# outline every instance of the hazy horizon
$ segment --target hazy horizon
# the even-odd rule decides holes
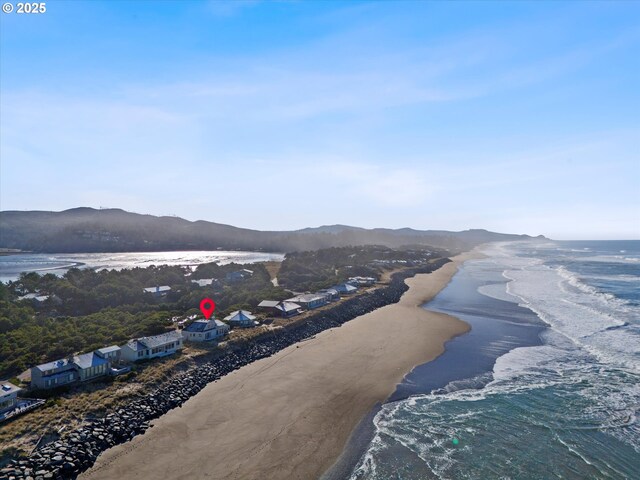
[[[73,208],[57,211],[35,209],[37,210],[2,210],[0,212],[13,211],[25,212],[30,211],[34,211],[60,213],[64,211],[82,208],[92,208],[96,210],[120,210],[141,215],[149,215],[159,217],[181,218],[190,222],[204,221],[214,223],[221,223],[214,219],[200,218],[188,218],[183,216],[173,215],[157,215],[149,213],[132,211],[117,207],[106,207],[78,206]],[[388,227],[383,225],[379,225],[371,227],[364,227],[360,225],[352,224],[334,224],[310,225],[301,228],[277,230],[278,231],[297,231],[309,228],[318,228],[339,226],[369,229],[393,229],[395,230],[407,228],[415,230],[452,231],[475,230],[472,228],[465,228],[458,230],[451,230],[442,228],[430,227],[414,227],[410,226],[396,227]],[[510,231],[497,231],[494,233],[519,234],[529,235],[533,237],[541,235],[545,236],[548,240],[559,241],[629,241],[640,240],[640,238],[559,238],[551,237],[542,233],[538,233]],[[245,225],[227,224],[235,227],[247,229],[262,230],[249,225]],[[475,228],[478,230],[490,230],[485,228]]]
[[[539,234],[558,240],[640,239],[640,122],[640,66],[636,58],[640,42],[640,4],[623,2],[592,3],[293,2],[58,2],[48,2],[45,15],[1,14],[1,54],[0,209],[58,211],[81,206],[117,208],[147,214],[170,215],[262,230],[292,230],[323,225],[450,230],[485,229],[497,232]]]

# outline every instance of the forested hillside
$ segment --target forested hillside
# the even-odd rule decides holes
[[[132,213],[117,209],[78,208],[59,212],[29,211],[0,211],[0,248],[55,253],[200,250],[228,249],[235,250],[257,250],[279,252],[304,251],[355,245],[382,245],[395,248],[415,244],[442,247],[452,250],[464,250],[486,241],[503,240],[531,239],[528,235],[515,235],[494,233],[483,230],[472,230],[456,232],[404,229],[365,229],[339,225],[292,231],[258,231],[203,221],[192,222],[176,217],[160,217]]]

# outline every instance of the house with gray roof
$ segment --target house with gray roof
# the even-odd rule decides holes
[[[328,302],[331,302],[336,301],[340,299],[340,295],[338,291],[334,288],[330,288],[328,289],[324,289],[317,292],[316,291],[317,294],[325,296]]]
[[[104,347],[99,349],[94,352],[101,357],[110,361],[110,363],[116,363],[120,359],[121,349],[118,345],[111,345],[113,346]]]
[[[38,365],[31,368],[31,384],[32,388],[41,389],[49,389],[72,384],[80,380],[76,365],[74,363],[74,356],[70,357]]]
[[[327,298],[325,295],[314,293],[316,294],[308,294],[304,294],[298,295],[285,301],[297,304],[304,308],[308,310],[318,308],[327,304],[328,302]]]
[[[73,362],[76,367],[76,369],[80,381],[85,381],[94,379],[109,374],[109,361],[99,355],[95,351],[93,352],[87,353],[75,356]]]
[[[220,338],[229,333],[230,330],[230,326],[221,321],[214,318],[208,320],[204,319],[197,320],[186,327],[183,331],[184,339],[195,342],[211,341]]]
[[[109,374],[111,366],[119,361],[120,357],[120,347],[114,346],[105,347],[92,352],[78,355],[74,355],[67,358],[53,361],[31,368],[31,382],[32,388],[41,389],[48,389],[71,384],[81,381],[88,381]]]
[[[177,330],[153,336],[143,337],[131,340],[120,347],[120,354],[122,359],[129,362],[133,362],[141,360],[162,357],[172,354],[183,348],[183,337],[182,332],[178,330]]]
[[[17,395],[22,389],[18,387],[7,381],[5,382],[0,382],[0,414],[3,414],[8,411],[14,408],[17,404]]]
[[[290,317],[301,313],[302,307],[298,304],[287,301],[278,302],[278,301],[265,300],[259,303],[258,307],[263,309],[270,313],[270,314],[285,317]]]
[[[336,285],[332,287],[334,289],[338,291],[341,295],[346,294],[351,294],[356,292],[357,291],[357,287],[349,283],[341,283],[343,284]]]
[[[242,310],[238,310],[233,312],[224,319],[227,322],[234,327],[239,327],[243,328],[250,327],[254,327],[259,324],[255,321],[256,317],[250,313],[252,312]]]

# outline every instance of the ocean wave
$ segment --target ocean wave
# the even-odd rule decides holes
[[[506,284],[492,283],[477,287],[480,294],[502,300],[511,297],[540,317],[550,327],[541,333],[542,345],[515,348],[498,357],[491,372],[468,379],[456,380],[431,393],[418,395],[383,407],[375,417],[375,440],[351,480],[399,478],[520,478],[543,479],[550,468],[561,478],[631,478],[640,468],[640,340],[639,309],[621,299],[586,283],[585,279],[557,261],[547,266],[551,247],[536,246],[541,256],[531,256],[533,251],[522,244],[493,244],[486,249],[492,258],[473,262],[475,280],[494,279],[496,270],[502,270]],[[411,466],[400,474],[400,466]]]
[[[482,285],[478,287],[477,291],[481,294],[488,297],[512,303],[518,303],[519,301],[518,297],[512,295],[506,291],[505,283],[497,283],[495,284]]]
[[[640,257],[636,256],[612,255],[597,255],[595,256],[584,257],[580,260],[585,261],[603,263],[615,263],[636,264],[640,263]]]

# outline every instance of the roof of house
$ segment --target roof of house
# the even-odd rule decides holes
[[[152,348],[176,341],[182,338],[182,332],[175,330],[173,331],[153,336],[143,337],[129,341],[127,345],[128,345],[135,350],[138,350],[146,348]]]
[[[233,312],[224,319],[227,321],[233,322],[244,321],[251,321],[255,320],[255,316],[250,313],[252,312],[242,310],[238,310]]]
[[[106,364],[109,362],[105,359],[99,356],[94,352],[91,352],[75,356],[74,357],[74,364],[80,368],[85,369]]]
[[[127,342],[126,346],[127,346],[133,350],[136,351],[144,350],[147,347],[141,343],[136,339],[132,339]]]
[[[263,300],[258,305],[258,307],[272,308],[277,307],[280,302],[279,301]]]
[[[295,303],[287,301],[283,301],[276,307],[279,309],[286,312],[298,309],[302,308],[301,307],[301,306]]]
[[[295,303],[288,301],[284,301],[280,302],[276,301],[265,300],[259,303],[259,307],[271,308],[275,308],[281,311],[286,312],[302,308],[301,306]]]
[[[353,291],[357,290],[357,287],[348,283],[342,283],[344,284],[340,284],[333,287],[339,291]]]
[[[320,294],[325,294],[338,295],[339,293],[337,289],[333,288],[329,288],[327,289],[323,289],[318,291],[317,293]]]
[[[191,280],[192,283],[196,283],[200,286],[212,285],[214,281],[217,281],[217,279],[211,278],[209,279],[197,279]]]
[[[143,290],[148,293],[152,293],[170,291],[172,287],[164,285],[166,286],[147,287]]]
[[[102,354],[106,354],[118,351],[120,350],[120,347],[116,345],[111,345],[113,346],[104,347],[97,350],[96,351]]]
[[[65,358],[38,365],[32,368],[38,369],[43,372],[50,370],[64,368],[73,368],[74,366],[70,358]]]
[[[221,326],[227,325],[216,319],[212,319],[208,320],[204,319],[200,319],[195,321],[185,328],[184,331],[192,333],[199,332],[203,332],[214,329]]]
[[[3,381],[1,382],[0,383],[0,396],[8,395],[9,394],[22,390],[21,388],[14,385],[7,381]]]
[[[302,294],[291,298],[286,301],[290,302],[294,302],[293,303],[297,302],[302,303],[310,303],[316,301],[325,299],[324,298],[324,296],[319,294]]]

